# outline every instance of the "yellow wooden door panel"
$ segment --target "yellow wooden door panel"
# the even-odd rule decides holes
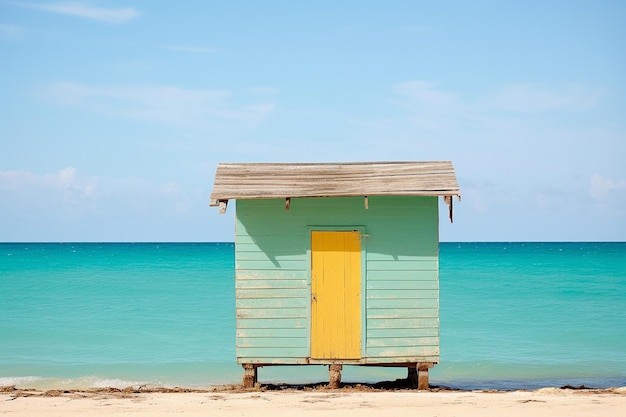
[[[315,359],[359,359],[361,355],[361,257],[360,231],[313,231],[311,237],[312,306],[311,311],[311,357]]]

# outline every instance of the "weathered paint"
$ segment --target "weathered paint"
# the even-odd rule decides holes
[[[317,359],[359,359],[361,355],[361,265],[360,231],[320,231],[312,230],[311,238],[311,357]]]
[[[237,357],[239,363],[266,363],[283,364],[316,363],[311,358],[312,343],[311,334],[311,231],[357,230],[361,233],[362,275],[360,306],[361,359],[356,359],[357,363],[439,362],[438,272],[438,214],[436,197],[369,197],[367,210],[363,198],[341,197],[342,198],[292,199],[289,210],[285,210],[285,199],[251,200],[238,200],[236,206],[236,284],[237,306]]]

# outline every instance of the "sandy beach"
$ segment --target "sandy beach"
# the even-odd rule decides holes
[[[534,416],[623,416],[626,409],[626,387],[601,390],[581,390],[546,388],[533,391],[492,392],[474,391],[345,390],[302,390],[256,391],[216,390],[196,392],[134,392],[130,390],[58,391],[10,390],[0,393],[0,414],[21,417],[40,415],[53,416],[110,416],[123,414],[127,416],[163,416],[183,414],[187,416],[238,416],[275,417],[296,415],[303,416],[357,416],[361,417],[387,415],[398,417],[419,415],[424,416]]]

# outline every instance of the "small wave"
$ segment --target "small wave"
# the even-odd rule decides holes
[[[15,386],[24,387],[28,386],[29,387],[35,384],[43,379],[43,378],[35,376],[21,376],[19,377],[0,377],[0,386]]]
[[[144,381],[119,379],[115,378],[105,378],[93,376],[89,376],[76,378],[61,378],[30,376],[21,376],[17,377],[0,377],[0,386],[14,386],[21,389],[38,389],[42,390],[53,389],[79,389],[102,388],[117,388],[122,389],[130,386],[153,385],[160,385],[157,383],[148,383]]]
[[[90,388],[118,388],[122,389],[131,386],[137,386],[146,385],[146,382],[136,381],[131,381],[119,379],[97,379],[91,384]]]

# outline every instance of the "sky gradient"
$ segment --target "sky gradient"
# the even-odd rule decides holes
[[[449,224],[442,201],[441,239],[445,241],[626,241],[626,1],[440,1],[335,2],[243,1],[222,2],[94,1],[0,1],[0,241],[233,241],[233,208],[224,216],[207,206],[217,162],[293,162],[453,160],[463,199],[455,205],[455,223]]]

